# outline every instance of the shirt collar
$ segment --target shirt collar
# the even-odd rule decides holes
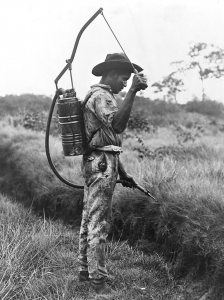
[[[109,85],[101,84],[95,84],[91,86],[91,88],[100,87],[107,90],[111,93],[113,94],[113,93],[110,86]]]

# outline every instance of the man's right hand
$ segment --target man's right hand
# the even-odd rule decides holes
[[[121,182],[124,187],[134,188],[136,187],[136,183],[133,177],[127,174],[126,175],[122,177],[120,175],[120,178]]]
[[[136,92],[141,91],[139,90],[144,90],[148,87],[147,82],[147,78],[141,73],[137,74],[136,73],[133,77],[132,84],[130,89],[132,89]]]

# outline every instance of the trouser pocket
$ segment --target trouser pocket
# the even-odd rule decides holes
[[[100,161],[98,163],[98,167],[101,172],[105,172],[107,169],[107,161],[105,152],[102,152],[102,156]]]
[[[91,180],[91,177],[98,174],[98,173],[102,173],[106,171],[107,169],[107,159],[105,153],[102,151],[95,151],[91,153],[83,156],[83,166],[82,171],[83,169],[83,175],[86,181],[86,183],[90,181],[88,180]]]

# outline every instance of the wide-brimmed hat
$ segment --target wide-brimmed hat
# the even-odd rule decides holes
[[[92,74],[96,76],[101,76],[107,71],[115,69],[129,72],[134,73],[133,66],[139,72],[141,72],[143,69],[139,66],[137,64],[131,63],[127,57],[122,53],[116,53],[112,54],[108,54],[106,57],[105,61],[96,65],[92,70]]]

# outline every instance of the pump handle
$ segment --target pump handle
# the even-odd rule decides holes
[[[70,68],[77,50],[79,41],[81,37],[82,34],[87,27],[98,15],[102,13],[103,9],[104,8],[100,8],[84,25],[79,32],[79,33],[76,39],[72,53],[70,59],[68,59],[66,60],[67,64],[56,78],[54,82],[55,82],[56,87],[58,90],[58,82],[59,80],[68,69]]]

